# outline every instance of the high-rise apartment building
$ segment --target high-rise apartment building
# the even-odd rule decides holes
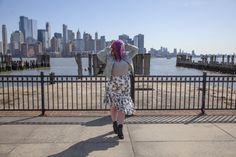
[[[34,44],[34,49],[35,55],[42,54],[43,50],[42,49],[42,43],[39,41]]]
[[[93,40],[91,35],[88,33],[84,32],[83,36],[84,44],[84,51],[93,51],[94,49],[94,40]]]
[[[68,32],[67,25],[63,24],[63,46],[65,46],[68,41]]]
[[[32,43],[36,43],[37,39],[37,21],[24,16],[20,16],[19,29],[23,34],[24,36],[24,41],[30,44]]]
[[[100,41],[100,49],[98,50],[101,50],[105,48],[106,46],[106,41],[105,36],[101,36]]]
[[[81,34],[79,30],[78,30],[76,35],[76,39],[81,39]]]
[[[43,29],[39,29],[38,32],[38,42],[39,40],[42,44],[42,48],[44,52],[45,52],[48,47],[49,49],[48,41],[47,43],[48,37],[48,32],[47,31]]]
[[[6,25],[2,25],[2,40],[3,54],[7,54],[8,47],[7,34],[7,30]]]
[[[50,48],[51,44],[50,41],[51,43],[51,27],[49,22],[46,22],[46,30],[48,34],[48,37],[47,42]]]
[[[68,41],[70,42],[74,40],[75,39],[75,35],[73,31],[72,30],[68,30]]]
[[[98,39],[98,33],[96,31],[95,35],[94,46],[94,53],[97,53],[97,51],[98,45],[97,47]]]
[[[24,36],[22,32],[20,31],[16,31],[11,34],[10,43],[10,50],[13,56],[21,56],[21,45],[24,41]]]
[[[3,54],[3,49],[2,42],[0,42],[0,54]]]
[[[81,52],[85,51],[85,47],[84,40],[82,39],[77,39],[73,41],[73,43],[75,47],[75,51],[80,52]]]
[[[52,37],[51,42],[51,51],[54,52],[59,52],[59,46],[58,41],[56,37]]]
[[[134,45],[138,47],[139,48],[139,52],[141,53],[145,53],[144,42],[144,35],[140,34],[139,34],[135,36],[134,37]]]
[[[62,38],[62,34],[60,33],[54,33],[54,37],[59,38],[63,39]]]
[[[126,43],[133,44],[132,38],[131,40],[128,35],[124,34],[121,35],[119,35],[119,40],[121,40]]]

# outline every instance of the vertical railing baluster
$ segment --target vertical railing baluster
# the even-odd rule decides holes
[[[44,95],[44,74],[42,71],[40,75],[41,77],[41,110],[42,108],[41,112],[42,111],[41,115],[44,115],[45,113],[45,108]]]
[[[165,103],[165,109],[169,108],[167,107],[168,105],[167,101],[168,101],[167,97],[168,99],[168,87],[167,89],[168,83],[168,77],[164,78],[166,79],[165,82],[166,86],[166,90],[165,97],[166,98]]]
[[[19,81],[18,76],[16,80],[17,82],[17,92],[18,106],[18,110],[20,110],[20,103],[19,90]]]
[[[187,109],[185,108],[186,102],[186,93],[187,95],[186,90],[186,81],[187,77],[185,75],[184,80],[184,105],[183,109]]]
[[[2,88],[3,102],[3,110],[7,109],[6,108],[5,105],[6,107],[5,98],[5,94],[4,87],[5,89],[4,82],[4,77],[2,77]]]
[[[193,96],[193,109],[195,109],[195,97],[196,83],[196,77],[194,77],[194,83],[193,81],[194,85],[193,90],[194,91]]]
[[[220,77],[216,77],[218,78],[217,81],[217,110],[219,106],[219,105],[218,101],[219,103],[219,87]]]
[[[177,80],[178,80],[176,76],[175,78],[175,105],[174,109],[176,109],[177,105]]]
[[[14,82],[14,77],[11,77],[11,82],[12,80],[11,84],[12,82],[12,90],[13,104],[13,110],[15,110],[15,94],[14,85],[15,87]]]
[[[9,78],[8,76],[6,82],[7,80],[7,91],[8,105],[8,110],[10,110],[10,98],[9,85]]]
[[[228,107],[228,89],[229,77],[227,75],[227,78],[226,82],[227,80],[226,85],[226,105],[225,109],[229,108]]]
[[[231,78],[231,93],[230,91],[231,95],[231,104],[230,109],[233,109],[233,75]]]
[[[35,109],[34,98],[34,77],[31,77],[31,84],[32,98],[32,106],[33,104],[32,109],[34,110]]]
[[[182,77],[180,77],[180,82],[179,80],[180,85],[180,89],[179,100],[179,108],[177,109],[181,109],[181,105],[182,107],[181,102],[181,97],[182,93],[181,89],[182,85],[181,87],[182,81]]]
[[[189,98],[188,105],[188,109],[194,109],[192,108],[191,107],[191,86],[192,80],[190,75],[189,80]]]
[[[221,93],[222,91],[221,104],[221,110],[223,108],[224,98],[224,77],[222,77],[222,89]]]
[[[205,71],[203,74],[202,88],[202,104],[201,111],[203,115],[205,112],[205,103],[206,89],[206,78],[207,74]]]
[[[173,82],[173,77],[171,77],[170,80],[170,87],[171,85],[170,90],[170,109],[172,109],[172,82],[173,84],[172,80]]]
[[[215,103],[214,102],[215,90],[214,92],[215,88],[215,77],[213,77],[213,88],[212,101],[212,108],[215,109],[214,105]]]
[[[27,90],[27,98],[28,108],[27,108],[29,111],[30,107],[30,103],[29,100],[30,102],[29,97],[29,84],[28,86],[29,83],[28,76],[26,76],[26,80]]]

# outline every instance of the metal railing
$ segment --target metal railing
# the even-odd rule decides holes
[[[103,104],[103,97],[105,93],[106,78],[102,76],[64,76],[44,75],[42,72],[40,76],[10,76],[0,75],[0,111],[42,111],[42,115],[46,111],[61,111],[76,110],[80,111],[95,110],[108,110],[107,106]],[[138,110],[200,110],[203,112],[208,109],[213,110],[236,110],[236,75],[226,76],[207,76],[205,72],[203,75],[193,76],[139,76],[131,77],[131,96],[134,100],[135,108]]]

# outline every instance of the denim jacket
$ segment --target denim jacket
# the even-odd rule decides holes
[[[109,77],[113,74],[112,73],[113,66],[115,62],[115,61],[111,54],[111,49],[110,47],[106,47],[106,48],[98,52],[97,55],[98,59],[102,62],[106,64],[103,74],[104,76]],[[132,59],[138,52],[138,48],[136,46],[128,44],[126,44],[125,47],[125,52],[126,50],[125,56],[121,59],[123,59],[129,64],[131,68],[131,72],[134,73],[134,71]]]

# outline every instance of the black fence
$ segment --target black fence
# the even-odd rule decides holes
[[[70,111],[108,110],[107,106],[103,104],[103,97],[105,93],[106,78],[102,76],[67,76],[45,75],[42,72],[40,76],[10,76],[0,75],[0,111],[40,111],[44,114],[45,111]],[[205,72],[203,75],[193,76],[139,76],[131,77],[131,95],[134,101],[136,110],[202,110],[203,113],[206,110],[236,110],[236,76],[207,76]]]

